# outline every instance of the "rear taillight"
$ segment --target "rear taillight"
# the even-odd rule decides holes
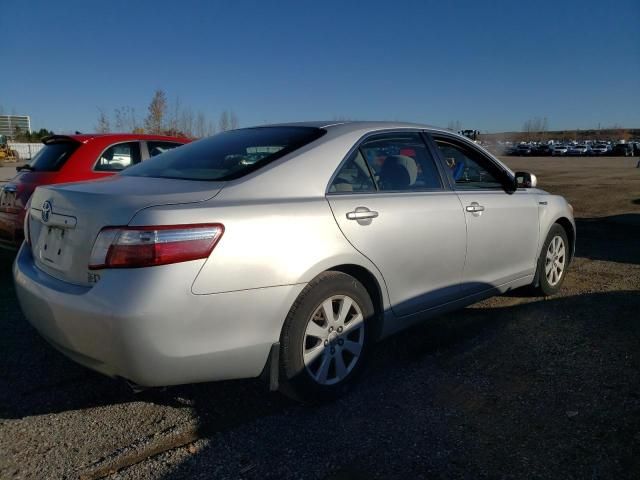
[[[189,225],[127,227],[108,227],[101,230],[94,244],[89,264],[89,269],[116,268],[133,268],[163,265],[207,258],[210,254],[224,232],[224,227],[220,224],[195,224]]]

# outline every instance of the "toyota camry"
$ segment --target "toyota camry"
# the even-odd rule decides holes
[[[82,365],[143,387],[160,386],[262,376],[270,387],[301,399],[331,398],[343,392],[361,372],[374,342],[424,319],[530,284],[549,296],[559,291],[573,255],[576,235],[572,209],[565,199],[536,188],[535,174],[513,171],[472,141],[448,131],[414,124],[373,122],[314,122],[239,129],[222,133],[158,155],[104,181],[38,187],[31,199],[24,227],[25,239],[14,264],[16,291],[25,316],[52,346]]]

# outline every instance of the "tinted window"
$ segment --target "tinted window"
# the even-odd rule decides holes
[[[256,127],[258,128],[241,129],[224,132],[172,150],[146,161],[127,170],[124,175],[197,180],[228,180],[240,177],[315,140],[324,134],[324,130],[307,127]]]
[[[58,171],[73,153],[78,148],[80,144],[76,142],[60,142],[48,144],[35,155],[29,164],[34,171]]]
[[[172,149],[184,145],[180,143],[161,141],[147,141],[148,152],[150,157],[153,157],[160,154]]]
[[[395,133],[375,136],[367,140],[361,145],[360,149],[373,173],[378,189],[392,191],[413,191],[429,189],[442,189],[441,179],[434,160],[427,149],[419,133]]]
[[[367,165],[360,151],[356,150],[342,166],[333,181],[329,188],[329,193],[354,192],[372,192],[376,190]]]
[[[139,142],[129,142],[112,145],[102,153],[95,166],[95,170],[102,171],[107,171],[118,172],[132,165],[140,162],[140,146]]]
[[[457,189],[504,189],[500,179],[500,175],[495,166],[488,160],[478,153],[467,147],[440,140],[435,141],[447,165],[449,173],[455,182]]]

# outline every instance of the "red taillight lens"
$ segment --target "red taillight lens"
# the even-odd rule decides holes
[[[128,227],[107,227],[100,231],[93,247],[89,267],[90,269],[113,268],[133,268],[163,265],[207,258],[210,254],[224,232],[224,227],[220,224],[198,224],[190,225]]]

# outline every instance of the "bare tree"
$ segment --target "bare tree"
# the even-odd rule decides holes
[[[219,131],[224,132],[229,130],[230,128],[230,122],[229,115],[228,111],[224,110],[220,115],[218,126]]]
[[[230,129],[232,129],[233,130],[238,128],[239,126],[239,121],[237,115],[232,111],[231,110],[229,115],[230,117]]]
[[[235,129],[239,127],[239,121],[237,115],[232,111],[224,110],[220,115],[218,125],[218,129],[222,132]]]
[[[145,127],[148,133],[158,134],[163,132],[167,107],[167,101],[165,92],[157,89],[148,107],[148,114],[145,120]]]
[[[119,107],[114,109],[115,125],[115,130],[118,132],[124,132],[125,130],[126,116],[124,112],[125,107]]]
[[[95,128],[97,133],[106,133],[110,132],[110,122],[108,117],[105,112],[102,108],[98,108],[98,122]]]
[[[181,113],[180,119],[178,125],[178,131],[187,136],[188,137],[194,137],[194,117],[193,112],[190,107],[188,107],[183,109]]]
[[[447,129],[455,132],[458,132],[462,130],[462,126],[460,121],[458,120],[454,120],[456,121],[449,121],[447,127]]]
[[[526,120],[523,125],[522,131],[526,134],[525,137],[528,140],[530,140],[532,129],[532,121],[530,120]]]
[[[140,133],[144,132],[144,129],[138,123],[136,113],[135,114],[135,110],[132,106],[129,110],[129,123],[131,132],[136,133]]]
[[[534,117],[525,121],[522,129],[525,134],[525,138],[529,141],[535,140],[536,141],[543,141],[546,137],[546,133],[548,129],[548,121],[547,117],[542,118],[538,117]]]
[[[208,135],[208,130],[207,119],[204,113],[201,110],[197,115],[195,120],[194,127],[194,136],[198,138],[202,138]],[[210,126],[210,121],[209,124]]]
[[[135,112],[135,109],[129,106],[123,106],[114,109],[115,125],[115,131],[120,132],[136,132],[140,128],[138,124],[137,119]]]

